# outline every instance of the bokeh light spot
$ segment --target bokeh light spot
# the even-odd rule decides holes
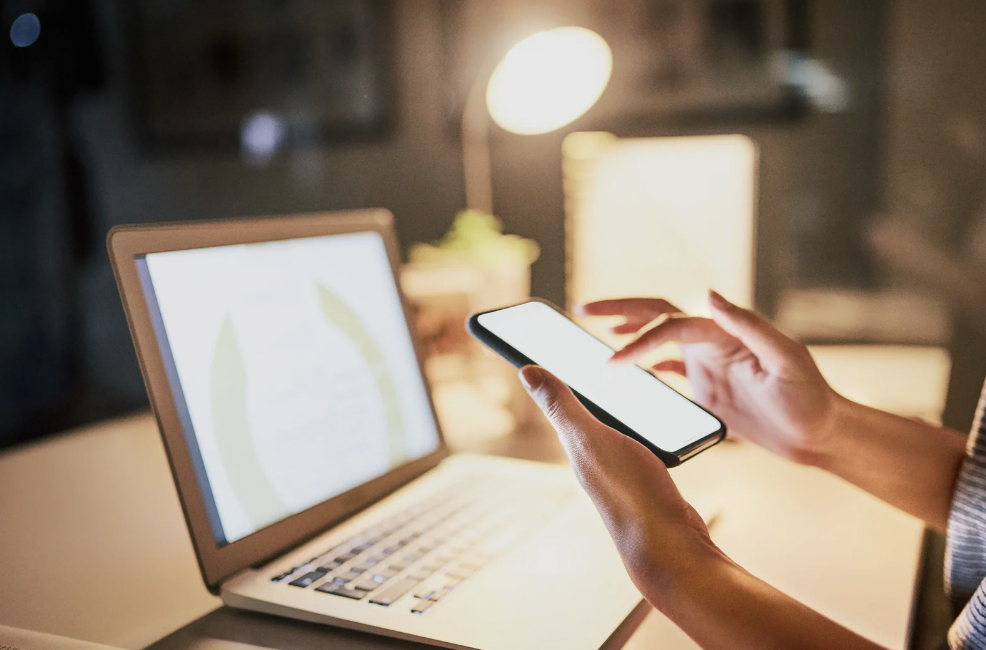
[[[11,41],[15,47],[24,48],[32,45],[36,42],[40,35],[41,27],[40,21],[36,15],[32,13],[26,13],[17,17],[12,24],[10,31],[10,37]]]
[[[241,153],[246,162],[255,165],[266,165],[282,145],[287,134],[287,126],[282,117],[274,113],[266,111],[258,111],[246,117],[241,126],[240,135]]]

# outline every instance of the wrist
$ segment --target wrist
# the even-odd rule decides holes
[[[810,449],[803,451],[797,460],[802,464],[817,467],[821,469],[830,470],[847,443],[847,439],[857,427],[856,423],[860,417],[860,405],[838,394],[833,391],[829,409],[829,415],[824,426],[812,436],[813,443]]]
[[[683,552],[675,554],[655,565],[659,567],[656,575],[646,576],[642,584],[638,583],[637,587],[648,602],[655,608],[673,620],[686,611],[704,602],[716,589],[720,588],[722,579],[738,567],[719,549],[709,540],[702,540]]]

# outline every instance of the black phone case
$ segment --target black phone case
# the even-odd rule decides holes
[[[619,420],[573,389],[576,396],[596,418],[608,426],[639,442],[663,461],[667,467],[674,467],[723,440],[726,435],[726,426],[718,417],[710,413],[720,425],[720,430],[675,453],[669,452],[658,447],[634,431]],[[502,310],[518,305],[511,305],[497,309],[471,315],[467,320],[466,328],[472,336],[518,368],[537,364],[485,328],[477,321],[480,315]],[[549,301],[536,298],[526,302],[541,302],[568,318],[567,314]],[[708,411],[696,404],[700,408],[708,413]],[[656,376],[654,381],[661,381]]]

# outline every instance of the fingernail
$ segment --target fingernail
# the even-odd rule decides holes
[[[574,315],[586,315],[585,305],[581,304],[575,304],[572,310]]]
[[[709,300],[712,307],[721,310],[727,310],[731,308],[732,304],[715,291],[710,289],[709,292]]]
[[[530,365],[522,368],[519,372],[519,377],[526,390],[530,393],[538,389],[543,382],[544,378],[542,370],[537,366]]]

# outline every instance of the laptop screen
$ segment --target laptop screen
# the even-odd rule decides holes
[[[217,546],[225,545],[377,477],[402,464],[437,450],[440,441],[382,236],[373,231],[289,240],[155,253],[139,257],[136,264]]]

